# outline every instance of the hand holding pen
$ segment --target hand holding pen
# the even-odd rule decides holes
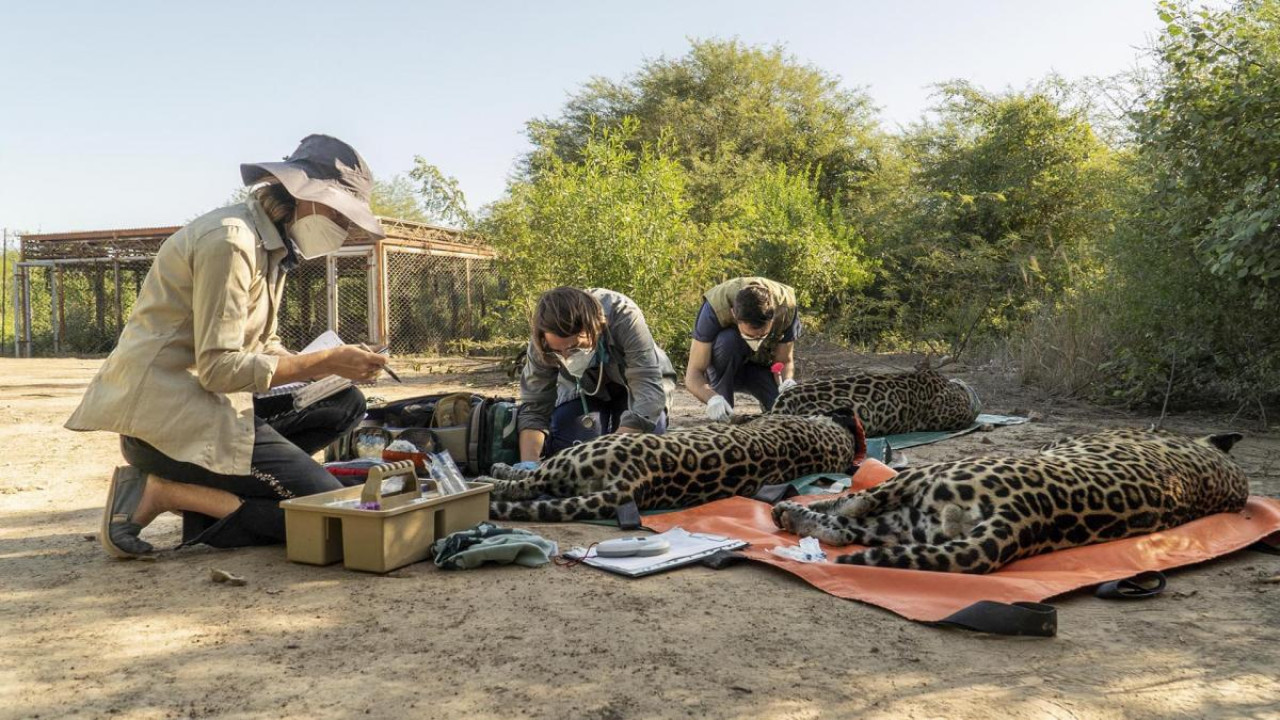
[[[370,352],[388,357],[390,357],[389,345],[385,345],[377,350],[373,350],[366,345],[362,343],[361,347]],[[385,365],[382,368],[390,377],[398,383],[403,384],[403,381],[389,366]]]

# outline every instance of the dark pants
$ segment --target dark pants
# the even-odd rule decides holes
[[[547,457],[575,444],[588,441],[617,431],[621,417],[628,407],[627,389],[614,383],[607,386],[608,395],[607,400],[585,395],[587,408],[584,413],[582,398],[576,398],[557,406],[552,414],[548,441],[544,447],[543,456]],[[663,434],[667,428],[667,413],[663,411],[652,433]],[[583,417],[591,417],[592,427],[583,426]]]
[[[777,381],[769,367],[747,361],[753,352],[743,339],[736,326],[722,330],[716,337],[711,348],[711,363],[707,369],[709,383],[716,393],[724,397],[732,408],[735,392],[746,392],[755,397],[766,411],[771,409],[779,394]]]
[[[278,504],[282,500],[342,488],[342,484],[311,457],[356,424],[365,414],[365,399],[359,389],[353,387],[300,411],[293,410],[291,398],[284,396],[255,400],[255,435],[250,474],[241,476],[216,474],[198,465],[173,460],[142,440],[121,435],[122,453],[128,463],[142,471],[168,480],[205,486],[233,493],[244,501],[238,509],[220,520],[193,512],[183,512],[183,545],[202,543],[222,548],[281,543],[285,540],[284,515]]]

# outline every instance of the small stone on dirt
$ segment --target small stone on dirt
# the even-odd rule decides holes
[[[210,577],[213,583],[223,583],[233,586],[243,586],[247,584],[247,579],[219,569],[210,569]]]

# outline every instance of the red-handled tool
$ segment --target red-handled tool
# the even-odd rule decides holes
[[[781,375],[782,371],[785,367],[783,363],[779,362],[775,362],[770,368],[775,378],[776,382],[780,387],[783,381]]]

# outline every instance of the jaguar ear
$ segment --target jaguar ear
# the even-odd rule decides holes
[[[1232,433],[1217,434],[1208,436],[1207,441],[1213,446],[1225,453],[1229,453],[1233,446],[1245,437],[1242,433],[1234,432]]]

